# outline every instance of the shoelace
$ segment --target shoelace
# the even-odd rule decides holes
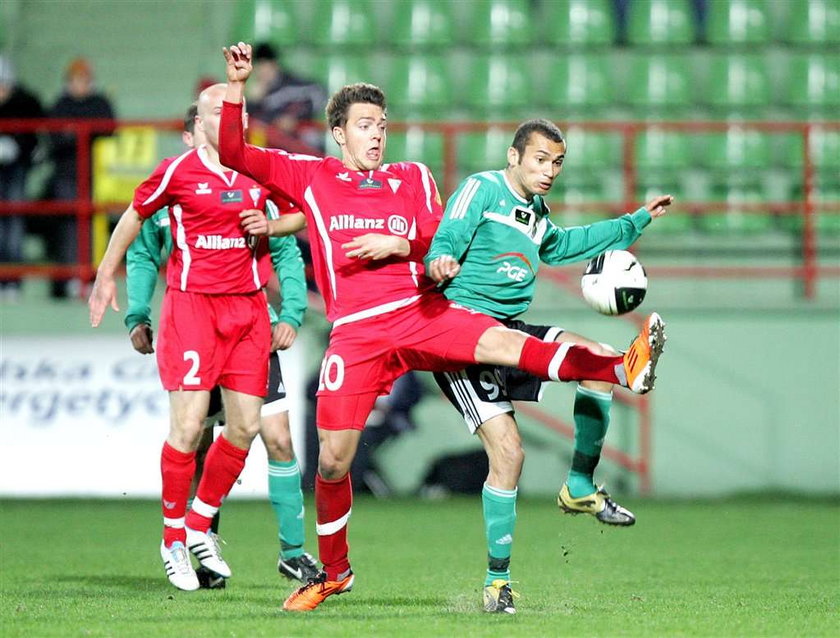
[[[183,546],[172,548],[169,549],[172,558],[172,562],[176,570],[183,574],[189,573],[191,566],[186,550]]]
[[[221,558],[221,549],[220,544],[226,544],[226,542],[222,539],[220,535],[214,532],[209,532],[208,536],[210,540],[211,548],[216,558]]]

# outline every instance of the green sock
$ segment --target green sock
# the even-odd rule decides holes
[[[492,487],[485,483],[482,492],[482,496],[485,530],[488,548],[488,568],[485,582],[485,586],[490,585],[496,579],[510,580],[510,571],[509,567],[516,516],[516,502],[517,490],[506,490]]]
[[[605,436],[609,425],[612,399],[611,393],[605,393],[578,386],[574,402],[575,444],[573,460],[567,479],[567,484],[572,497],[579,498],[592,493],[595,489],[593,475],[600,458]]]
[[[279,462],[268,459],[268,481],[269,497],[278,523],[281,546],[281,554],[284,559],[296,557],[303,554],[304,535],[304,512],[303,497],[301,489],[301,474],[296,458],[289,462]]]

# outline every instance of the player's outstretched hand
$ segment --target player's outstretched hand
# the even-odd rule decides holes
[[[646,208],[652,218],[655,218],[665,214],[666,208],[673,203],[674,199],[671,195],[661,195],[653,198],[651,201],[647,203]]]
[[[88,302],[91,326],[95,328],[99,326],[104,315],[109,305],[116,312],[120,311],[117,301],[117,293],[116,284],[113,278],[100,275],[99,274],[95,281]]]
[[[136,351],[142,354],[150,354],[154,353],[153,340],[153,332],[150,325],[141,323],[135,326],[130,332],[130,338],[132,345]]]
[[[348,258],[379,260],[394,256],[407,256],[411,250],[407,240],[401,237],[376,233],[368,233],[358,236],[353,240],[342,245]]]
[[[263,236],[268,235],[269,230],[268,225],[268,221],[263,211],[256,209],[250,209],[240,212],[240,221],[241,225],[246,232],[255,236]]]
[[[245,82],[251,74],[253,68],[252,59],[252,45],[242,42],[233,45],[229,48],[223,47],[223,52],[226,62],[226,74],[228,82]]]
[[[427,273],[430,278],[439,283],[444,281],[453,279],[460,271],[460,263],[453,257],[446,254],[435,259],[431,262]]]
[[[283,322],[279,322],[273,326],[272,331],[271,351],[289,349],[295,340],[297,333],[296,329],[290,324]]]

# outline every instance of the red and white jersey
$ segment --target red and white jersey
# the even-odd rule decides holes
[[[253,292],[262,288],[271,276],[272,268],[267,241],[248,236],[241,228],[239,212],[251,208],[264,210],[269,191],[252,179],[233,171],[224,171],[210,161],[203,146],[176,157],[165,159],[135,191],[133,206],[144,219],[163,207],[168,207],[173,244],[167,268],[167,285],[183,291],[211,294],[237,294]]]
[[[372,316],[412,303],[423,290],[434,284],[424,276],[422,262],[442,215],[442,206],[434,179],[425,164],[409,162],[385,165],[380,170],[360,172],[349,169],[335,157],[320,158],[263,149],[245,144],[242,138],[240,106],[224,102],[220,138],[220,152],[224,163],[259,180],[274,192],[278,191],[306,214],[316,281],[325,301],[327,318],[337,325]],[[412,248],[408,258],[393,258],[377,261],[346,257],[342,245],[365,233],[391,234],[406,238]]]

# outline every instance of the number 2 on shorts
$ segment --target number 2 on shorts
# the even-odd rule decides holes
[[[200,377],[196,376],[200,366],[200,358],[198,352],[194,350],[188,350],[183,353],[184,361],[191,361],[192,364],[189,370],[183,379],[184,385],[200,385],[201,381]]]

